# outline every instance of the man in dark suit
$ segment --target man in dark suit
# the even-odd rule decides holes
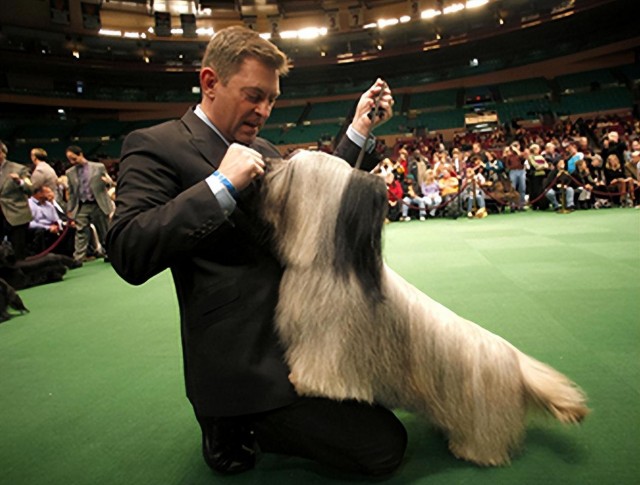
[[[342,470],[373,475],[390,474],[401,462],[406,445],[406,431],[390,410],[362,403],[298,397],[288,378],[289,372],[272,323],[282,270],[273,254],[256,214],[257,190],[265,168],[264,158],[280,156],[275,146],[256,136],[268,117],[279,92],[279,76],[287,72],[287,57],[269,42],[242,26],[220,30],[212,39],[204,55],[200,77],[202,102],[180,119],[131,133],[123,144],[116,207],[107,243],[113,267],[129,283],[140,284],[169,267],[173,273],[180,309],[186,391],[203,432],[203,454],[208,466],[224,474],[246,470],[255,466],[256,450],[306,457]],[[373,127],[391,116],[393,99],[380,79],[360,98],[354,120],[335,153],[353,163]],[[384,89],[379,115],[368,118],[375,96]]]
[[[113,203],[108,193],[108,189],[115,184],[108,174],[104,164],[87,160],[82,149],[78,146],[72,145],[67,148],[66,153],[67,158],[72,165],[66,172],[68,183],[69,198],[67,204],[67,216],[75,221],[75,238],[74,259],[77,265],[81,264],[86,257],[90,236],[90,224],[94,225],[97,233],[99,250],[104,246],[108,227],[108,219],[113,210]]]

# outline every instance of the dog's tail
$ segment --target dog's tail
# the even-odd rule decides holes
[[[585,393],[574,383],[564,375],[550,367],[518,351],[520,365],[526,394],[533,407],[546,411],[560,421],[566,423],[580,423],[590,411],[586,405],[587,399]]]

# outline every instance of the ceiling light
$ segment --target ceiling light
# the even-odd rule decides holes
[[[487,4],[489,0],[467,0],[466,4],[466,8],[469,9],[476,8]]]
[[[438,10],[432,9],[428,9],[421,12],[421,17],[422,19],[426,19],[433,18],[442,14],[442,12]]]
[[[465,5],[461,3],[455,3],[448,6],[443,9],[443,14],[447,14],[454,13],[465,9]]]
[[[100,29],[99,32],[100,35],[116,37],[118,37],[122,36],[122,32],[120,30],[104,29]]]
[[[389,19],[378,19],[377,24],[381,29],[386,27],[389,26],[397,25],[399,21],[398,20],[397,18],[393,18]]]

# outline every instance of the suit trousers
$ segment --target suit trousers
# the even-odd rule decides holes
[[[4,216],[4,215],[0,209],[0,229],[2,232],[0,239],[6,237],[12,246],[16,260],[23,260],[27,256],[28,232],[28,223],[18,225],[14,226],[9,223]]]
[[[108,218],[100,208],[97,203],[93,202],[80,203],[75,217],[76,231],[75,237],[74,260],[81,261],[86,255],[91,235],[90,223],[94,225],[97,232],[99,242],[101,246],[101,250],[103,253],[108,226]]]
[[[216,418],[220,420],[227,420],[237,426],[249,429],[255,438],[258,450],[264,453],[274,453],[310,459],[334,470],[370,476],[382,476],[392,473],[401,464],[407,445],[407,433],[399,419],[389,410],[380,406],[354,401],[337,401],[324,398],[312,398],[302,397],[291,405],[258,414],[227,418]],[[207,419],[199,417],[200,425]]]

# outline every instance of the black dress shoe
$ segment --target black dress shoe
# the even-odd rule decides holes
[[[257,446],[253,432],[247,425],[237,418],[204,418],[199,420],[202,431],[202,448],[204,460],[211,469],[222,474],[234,474],[253,469],[256,463],[256,452]]]

